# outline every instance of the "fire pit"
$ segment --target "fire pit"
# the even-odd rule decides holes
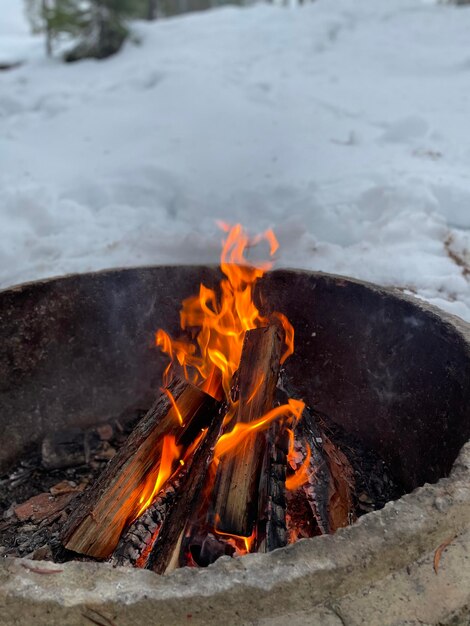
[[[161,579],[150,572],[117,568],[102,563],[38,563],[10,558],[1,562],[0,622],[33,612],[36,622],[130,624],[150,619],[175,623],[274,623],[314,621],[358,623],[368,609],[377,620],[380,608],[393,602],[397,619],[421,611],[420,620],[465,616],[470,574],[464,548],[468,541],[470,510],[468,450],[458,454],[470,437],[470,347],[466,323],[402,294],[349,279],[307,272],[280,270],[263,277],[262,294],[274,309],[286,313],[296,332],[296,349],[289,366],[303,400],[338,423],[342,431],[379,455],[404,493],[415,491],[332,536],[306,540],[266,555],[248,555],[240,559],[223,558],[206,570],[181,570]],[[48,435],[72,427],[87,428],[115,417],[130,407],[149,408],[166,364],[154,345],[154,331],[161,326],[176,334],[180,302],[194,293],[200,282],[213,286],[221,279],[218,269],[195,267],[157,267],[110,271],[39,282],[4,291],[0,295],[2,349],[0,364],[0,403],[4,445],[0,452],[0,465],[4,472]],[[452,594],[435,602],[440,585],[454,585]],[[418,609],[398,599],[407,595],[416,599]],[[363,601],[364,588],[373,600]]]

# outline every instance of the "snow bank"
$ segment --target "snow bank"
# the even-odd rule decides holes
[[[168,262],[214,262],[218,257],[221,237],[214,220],[240,221],[255,231],[273,225],[282,243],[280,264],[347,274],[406,289],[470,320],[470,295],[468,271],[470,236],[470,126],[467,121],[470,102],[470,10],[414,0],[323,0],[293,9],[261,5],[248,9],[226,8],[149,24],[134,24],[141,44],[128,44],[121,54],[104,62],[87,61],[70,66],[44,58],[42,38],[28,36],[19,0],[0,0],[3,18],[0,27],[0,60],[25,60],[19,69],[0,73],[1,196],[0,201],[0,284],[4,286],[38,277],[123,265]]]

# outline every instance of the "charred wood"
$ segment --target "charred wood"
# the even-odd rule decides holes
[[[197,504],[208,468],[213,458],[213,451],[221,429],[224,415],[223,411],[219,411],[213,418],[204,437],[179,476],[178,487],[175,491],[175,499],[159,530],[157,538],[149,556],[146,567],[160,574],[164,573],[180,562],[181,546],[183,542],[183,533],[188,520]]]
[[[182,426],[176,409],[167,395],[162,394],[132,432],[127,441],[106,467],[99,478],[83,495],[69,519],[61,535],[61,541],[66,549],[98,558],[108,558],[114,550],[125,527],[137,513],[144,494],[145,485],[154,484],[158,473],[164,436],[173,435],[178,445],[187,447],[208,423],[218,408],[218,402],[204,392],[185,381],[174,380],[167,389],[176,403],[184,422]]]
[[[373,510],[380,510],[388,501],[398,499],[406,492],[405,488],[394,479],[392,471],[374,450],[364,446],[362,442],[353,435],[345,430],[338,424],[334,422],[325,414],[319,411],[315,411],[315,417],[323,427],[327,436],[346,456],[353,470],[354,476],[355,492],[353,496],[355,503],[356,513],[358,517]]]
[[[259,511],[256,538],[258,552],[269,552],[287,544],[287,532],[285,515],[286,507],[285,490],[287,442],[282,432],[282,424],[274,423],[267,434],[267,441],[265,457],[262,470],[259,491]]]
[[[183,551],[181,555],[182,561],[181,565],[188,565],[191,559],[194,563],[201,567],[206,567],[213,563],[222,556],[233,556],[235,552],[235,548],[227,542],[216,536],[211,532],[206,530],[205,532],[193,533],[183,541]]]
[[[310,447],[311,455],[308,471],[308,481],[300,488],[307,500],[321,534],[327,534],[352,523],[356,517],[354,507],[355,484],[354,471],[345,453],[327,436],[324,421],[307,405],[300,420],[295,424],[294,435],[296,449],[301,451],[304,459],[307,453],[306,446]],[[296,396],[295,390],[290,386],[284,371],[282,371],[278,388],[278,396],[283,401],[285,396]]]
[[[322,426],[312,410],[306,405],[302,415],[293,428],[295,450],[301,458],[305,459],[309,448],[311,454],[309,466],[307,470],[308,479],[304,485],[294,492],[288,492],[287,496],[288,502],[288,507],[291,511],[290,516],[304,518],[305,526],[302,536],[312,536],[316,534],[326,534],[330,532],[329,509],[328,499],[331,476],[327,455],[324,448],[325,435]],[[295,397],[299,395],[288,380],[284,369],[280,375],[277,393],[277,398],[280,403],[286,402],[288,397]],[[307,503],[314,518],[305,515],[305,507]],[[302,498],[305,502],[294,502]]]
[[[169,484],[157,497],[154,501],[139,518],[132,523],[122,535],[118,545],[111,560],[112,565],[136,567],[145,567],[149,553],[162,525],[175,501],[177,496],[177,490],[179,486],[179,480],[177,479]]]
[[[42,464],[45,469],[53,469],[66,468],[87,463],[90,455],[86,453],[89,446],[86,438],[86,434],[83,430],[76,428],[72,428],[68,430],[50,434],[43,440],[41,450]]]
[[[327,456],[330,473],[330,479],[328,493],[328,502],[329,524],[330,532],[334,532],[338,529],[351,524],[355,521],[356,517],[354,506],[353,495],[355,492],[355,485],[353,469],[346,456],[329,438],[325,436],[324,445],[324,449]]]
[[[307,453],[306,444],[310,447],[311,454],[310,465],[308,469],[308,479],[302,488],[322,535],[330,533],[329,496],[330,483],[332,478],[328,456],[325,447],[325,435],[316,421],[310,409],[306,407],[300,420],[294,429],[295,447],[301,450],[304,459]]]

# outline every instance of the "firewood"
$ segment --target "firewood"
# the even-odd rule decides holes
[[[122,535],[118,545],[112,556],[111,562],[113,565],[135,567],[145,567],[151,548],[168,513],[175,502],[179,485],[179,476],[167,485],[160,493],[154,501],[125,531]]]
[[[74,496],[71,492],[54,496],[49,493],[44,493],[34,496],[25,502],[13,508],[15,515],[20,522],[25,522],[30,520],[34,523],[38,523],[49,518],[55,514],[63,510]]]
[[[184,421],[184,426],[181,425],[177,410],[166,394],[162,394],[132,432],[125,444],[108,464],[98,480],[85,492],[68,520],[61,536],[62,545],[69,550],[98,558],[107,558],[114,550],[124,529],[138,513],[143,500],[149,496],[148,487],[155,484],[159,468],[164,436],[174,436],[178,445],[187,448],[209,421],[218,408],[218,402],[199,389],[185,381],[175,380],[167,387]]]
[[[305,406],[301,419],[297,421],[294,427],[295,448],[302,453],[302,458],[306,456],[308,447],[311,453],[309,465],[307,469],[308,479],[299,489],[296,493],[288,495],[288,510],[293,507],[300,510],[307,505],[313,515],[314,523],[318,528],[317,532],[312,528],[307,531],[308,520],[304,510],[303,518],[306,523],[301,536],[313,536],[313,534],[328,534],[349,523],[355,518],[353,501],[354,481],[354,472],[346,456],[332,441],[326,434],[323,422],[319,415],[310,406]],[[299,395],[288,381],[284,371],[281,371],[278,388],[276,395],[279,402],[284,403],[287,397],[294,397]],[[300,499],[306,500],[306,503],[292,502]]]
[[[259,508],[256,537],[258,552],[269,552],[287,544],[287,534],[285,518],[286,501],[285,496],[286,462],[287,442],[283,436],[283,424],[273,423],[267,434],[267,441],[265,457],[262,470],[259,491]]]
[[[329,524],[330,532],[334,532],[338,529],[352,524],[356,519],[356,515],[354,510],[353,495],[355,488],[354,471],[347,457],[329,438],[325,437],[324,448],[327,455],[331,479],[329,484],[328,501]]]
[[[258,514],[258,486],[266,445],[266,432],[252,433],[232,451],[221,456],[215,480],[212,519],[213,528],[222,532],[245,537],[251,536]],[[275,325],[251,330],[246,332],[237,378],[238,384],[238,406],[230,427],[243,422],[248,423],[260,418],[273,407],[274,397],[280,366],[280,361],[283,338],[281,330]]]
[[[148,559],[146,567],[160,574],[167,572],[180,562],[180,554],[184,530],[192,511],[196,509],[198,500],[204,483],[208,467],[213,457],[213,451],[223,423],[224,411],[220,410],[218,414],[214,416],[210,425],[203,439],[188,461],[187,465],[180,473],[176,495],[173,505],[163,522],[154,545]]]
[[[306,406],[301,418],[294,428],[295,447],[301,450],[304,459],[307,454],[307,444],[311,453],[307,482],[302,486],[302,490],[307,500],[321,534],[328,534],[330,530],[329,503],[329,494],[331,479],[331,475],[328,456],[325,449],[325,434],[316,420],[310,408]]]
[[[295,427],[295,437],[296,445],[301,448],[305,457],[305,445],[309,446],[311,453],[307,482],[303,485],[302,489],[321,533],[326,534],[335,532],[339,528],[346,526],[355,520],[353,496],[355,489],[354,471],[346,455],[332,440],[326,433],[321,420],[310,407],[305,407],[302,418]]]

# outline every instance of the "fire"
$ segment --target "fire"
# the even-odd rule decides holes
[[[309,467],[311,459],[311,450],[310,445],[306,442],[306,449],[307,451],[304,459],[301,465],[296,469],[295,473],[287,478],[285,483],[286,489],[292,491],[297,489],[307,482],[309,475]]]
[[[256,539],[256,530],[253,530],[251,536],[241,536],[225,533],[217,529],[216,525],[215,531],[216,535],[226,540],[226,542],[234,548],[236,556],[241,556],[250,552],[251,551]]]
[[[156,345],[170,357],[170,363],[165,372],[165,385],[175,372],[181,372],[187,380],[199,386],[208,393],[218,398],[223,394],[230,404],[232,378],[239,365],[245,332],[268,324],[269,320],[261,314],[254,302],[254,290],[256,283],[272,266],[272,260],[252,265],[246,258],[246,251],[263,242],[268,243],[270,258],[278,250],[278,243],[272,229],[250,239],[241,225],[231,226],[220,224],[227,235],[223,245],[220,266],[225,278],[221,280],[219,287],[220,293],[201,284],[198,294],[183,301],[180,319],[181,330],[195,337],[193,341],[186,336],[175,340],[162,329],[158,330],[155,337]],[[280,313],[273,314],[284,328],[286,346],[281,362],[294,352],[294,329],[285,316]]]
[[[291,417],[299,420],[306,405],[301,401],[293,399],[289,399],[288,403],[280,406],[273,409],[257,420],[247,423],[241,422],[236,424],[231,431],[222,435],[218,440],[215,448],[214,455],[217,458],[232,450],[246,439],[250,435],[255,432],[266,428],[273,421],[282,417]]]
[[[297,467],[296,463],[295,440],[294,431],[290,428],[287,429],[288,439],[288,447],[287,462],[291,468],[295,469]]]
[[[251,239],[241,225],[230,226],[221,222],[225,236],[222,249],[220,266],[223,276],[217,290],[200,283],[199,292],[183,301],[180,313],[180,324],[183,335],[176,339],[160,328],[155,335],[155,344],[171,359],[164,373],[164,388],[175,375],[182,377],[217,399],[225,400],[228,408],[224,423],[225,430],[215,445],[213,462],[210,466],[202,500],[202,509],[207,506],[220,458],[230,453],[235,453],[241,444],[249,445],[249,437],[266,428],[276,419],[292,424],[299,420],[304,409],[304,403],[294,399],[265,413],[262,417],[250,422],[238,422],[230,430],[230,423],[237,410],[238,402],[232,398],[233,377],[239,366],[246,331],[267,326],[275,320],[283,327],[285,344],[281,364],[294,352],[294,329],[284,314],[271,313],[269,318],[262,315],[255,303],[254,291],[257,282],[272,266],[272,259],[280,245],[271,229]],[[175,438],[168,436],[164,439],[159,470],[153,486],[140,499],[138,517],[150,504],[172,475],[183,468],[206,434],[203,430],[185,451],[177,446]],[[227,534],[217,530],[217,518],[211,532],[235,548],[235,554],[240,555],[251,551],[256,539],[256,527],[250,537]],[[269,259],[255,264],[248,262],[247,254],[250,249],[263,243],[269,247]],[[288,487],[306,480],[310,456],[288,481]],[[180,426],[184,426],[185,417],[168,389],[163,389],[172,405]],[[264,375],[260,374],[253,385],[248,404],[253,400],[264,382]]]
[[[135,516],[135,518],[139,517],[152,503],[155,497],[170,477],[173,472],[173,468],[176,460],[179,459],[180,451],[180,447],[176,445],[176,443],[174,435],[166,435],[163,440],[163,444],[162,449],[159,468],[156,480],[149,494],[146,493],[148,489],[145,489],[139,500],[139,504],[140,508]]]
[[[288,476],[285,483],[286,489],[290,491],[294,491],[306,483],[310,476],[311,447],[306,441],[305,445],[306,453],[304,458],[301,462],[301,455],[300,451],[296,450],[295,443],[295,438],[294,431],[288,427],[287,432],[289,440],[287,459],[288,466],[295,472],[292,475]]]
[[[179,408],[171,392],[166,388],[161,388],[161,391],[166,394],[171,403],[178,420],[179,424],[183,427],[184,427],[184,422],[183,417]]]

